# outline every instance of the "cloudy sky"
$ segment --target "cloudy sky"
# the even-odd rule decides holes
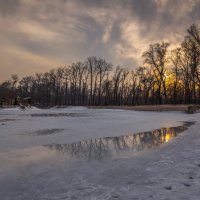
[[[83,60],[89,56],[93,56],[101,57],[116,65],[121,65],[129,67],[134,67],[142,63],[141,56],[142,52],[147,49],[149,44],[159,41],[165,41],[177,46],[183,38],[187,29],[191,24],[200,22],[200,0],[0,0],[0,81],[5,80],[12,74],[27,75],[45,71],[58,66],[65,66],[75,61]]]

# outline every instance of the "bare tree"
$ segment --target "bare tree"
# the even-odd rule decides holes
[[[157,81],[158,93],[159,103],[162,104],[163,102],[163,97],[162,99],[163,93],[165,98],[165,103],[167,103],[167,94],[165,82],[166,76],[166,65],[168,61],[167,58],[167,50],[170,44],[162,42],[164,43],[158,43],[150,45],[148,50],[145,52],[144,52],[143,56],[145,64],[148,64],[152,69],[155,77]]]

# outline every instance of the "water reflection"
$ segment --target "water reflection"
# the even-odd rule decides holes
[[[94,160],[101,160],[116,157],[132,155],[138,152],[146,149],[153,148],[160,146],[162,143],[166,143],[174,138],[183,131],[187,130],[188,126],[192,125],[192,123],[184,123],[184,125],[182,126],[167,128],[157,129],[150,132],[146,132],[138,133],[130,135],[115,137],[108,137],[96,139],[92,139],[70,144],[56,144],[46,145],[49,149],[54,150],[67,155],[71,158],[87,160],[87,161]]]

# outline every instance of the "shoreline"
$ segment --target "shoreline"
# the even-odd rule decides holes
[[[68,105],[64,105],[48,107],[38,107],[33,105],[32,107],[42,109],[49,109],[54,107],[59,108],[78,107],[85,107],[89,109],[118,109],[125,110],[142,111],[146,111],[159,112],[170,111],[174,111],[190,113],[195,113],[196,111],[199,112],[200,110],[200,105],[198,104],[176,104],[178,105],[172,104],[164,104],[162,105],[147,105],[129,106],[123,106],[125,105],[118,106],[114,105],[100,106],[92,106]],[[19,106],[6,106],[4,107],[0,107],[0,109],[17,108],[19,107],[20,108]],[[193,112],[188,112],[191,111]]]
[[[147,105],[131,106],[86,106],[87,108],[92,109],[119,109],[126,110],[143,111],[155,111],[153,112],[161,111],[159,112],[166,111],[174,111],[187,112],[189,106],[196,106],[194,105],[188,105],[190,104],[182,105],[174,105],[168,104],[170,105]]]

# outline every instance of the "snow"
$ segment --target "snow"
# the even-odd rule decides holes
[[[66,108],[40,109],[34,108],[23,111],[19,109],[0,109],[0,200],[64,200],[79,199],[83,200],[132,199],[190,199],[195,200],[199,199],[200,193],[200,138],[199,134],[200,126],[200,113],[192,115],[179,112],[140,112],[124,110],[88,109],[84,107],[70,107]],[[69,159],[64,153],[60,153],[47,147],[47,145],[56,144],[67,144],[80,141],[105,137],[119,136],[131,134],[139,132],[148,131],[163,127],[181,126],[183,121],[196,121],[196,123],[183,133],[173,140],[156,148],[139,152],[133,155],[116,156],[102,161],[94,160],[89,162],[73,158]]]

